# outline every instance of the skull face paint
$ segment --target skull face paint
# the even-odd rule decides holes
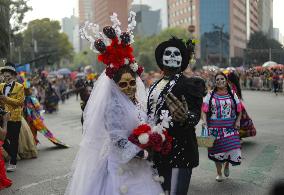
[[[218,75],[215,80],[216,82],[216,84],[217,88],[222,89],[226,87],[227,86],[227,82],[226,78],[222,75]]]
[[[167,47],[164,52],[163,55],[163,65],[170,67],[172,67],[176,68],[181,67],[182,58],[181,53],[179,49],[175,47]]]
[[[129,73],[125,73],[123,74],[122,74],[121,78],[118,82],[117,84],[121,91],[125,94],[132,100],[136,99],[135,98],[136,88],[136,79]]]

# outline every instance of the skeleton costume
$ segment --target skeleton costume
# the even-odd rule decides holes
[[[146,105],[146,95],[145,88],[139,76],[136,77],[136,93],[135,98],[137,102],[136,104],[130,100],[129,96],[123,93],[120,87],[115,81],[116,71],[123,67],[128,66],[139,75],[139,68],[135,61],[130,45],[132,36],[132,31],[135,24],[135,13],[131,11],[129,20],[130,22],[127,32],[121,33],[116,14],[111,15],[113,26],[104,27],[103,34],[98,32],[98,26],[93,24],[88,24],[82,29],[84,37],[90,40],[92,49],[101,53],[97,57],[106,64],[106,69],[97,80],[92,91],[88,102],[84,110],[83,137],[80,146],[72,171],[72,177],[65,193],[67,195],[160,195],[164,194],[160,183],[154,180],[152,167],[147,160],[137,157],[143,150],[128,140],[128,136],[131,134],[132,130],[138,126],[142,120],[146,121]],[[87,33],[88,28],[94,31],[95,37],[91,36]]]
[[[190,181],[192,168],[197,167],[199,163],[199,158],[198,149],[195,131],[195,127],[198,123],[200,119],[202,100],[205,89],[205,84],[202,78],[194,77],[188,78],[181,73],[187,68],[191,53],[193,53],[194,46],[190,40],[187,44],[188,47],[179,39],[173,37],[169,40],[161,43],[156,49],[155,55],[158,66],[163,70],[165,66],[172,68],[174,70],[179,70],[175,75],[168,77],[165,76],[150,87],[148,97],[147,108],[148,120],[156,124],[160,122],[161,110],[169,110],[164,95],[171,93],[180,100],[183,94],[188,105],[189,112],[187,114],[187,118],[184,124],[182,124],[176,121],[173,121],[172,126],[169,127],[168,132],[173,138],[173,149],[169,156],[162,156],[158,154],[154,154],[154,162],[158,169],[159,175],[162,175],[166,179],[162,186],[164,190],[170,192],[171,195],[180,195],[187,194],[188,188]]]

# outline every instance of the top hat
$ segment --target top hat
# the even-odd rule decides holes
[[[11,63],[12,62],[7,62],[4,67],[1,68],[1,73],[7,72],[11,72],[12,74],[17,75],[16,68],[15,69],[15,64]]]
[[[163,42],[158,45],[155,51],[155,55],[156,61],[161,70],[162,70],[164,66],[163,63],[163,56],[164,52],[167,47],[175,47],[179,49],[181,53],[182,58],[181,67],[181,71],[183,71],[188,67],[189,61],[194,50],[193,48],[189,47],[190,45],[189,41],[186,43],[183,42],[182,39],[179,39],[175,37],[173,37],[168,40]]]

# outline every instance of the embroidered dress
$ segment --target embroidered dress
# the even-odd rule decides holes
[[[11,186],[12,185],[12,181],[11,180],[7,178],[6,173],[5,164],[2,154],[2,149],[3,141],[0,140],[0,190]]]
[[[241,149],[239,133],[234,127],[234,124],[236,120],[236,111],[240,112],[242,108],[239,100],[236,94],[233,93],[236,104],[236,106],[233,100],[229,94],[221,95],[214,93],[212,98],[211,109],[212,114],[208,119],[207,117],[208,133],[209,135],[213,135],[216,139],[215,138],[214,144],[212,148],[208,148],[208,155],[209,159],[219,162],[223,162],[227,161],[234,165],[239,165],[241,162],[241,152],[240,147]],[[202,111],[206,113],[209,111],[209,104],[211,93],[208,93],[203,102]]]

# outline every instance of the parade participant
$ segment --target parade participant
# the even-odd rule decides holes
[[[5,83],[0,84],[0,92],[2,93],[0,96],[0,103],[5,109],[5,111],[12,113],[9,122],[8,120],[7,127],[8,131],[4,143],[3,147],[8,153],[11,157],[10,163],[7,168],[7,171],[15,171],[17,162],[18,147],[19,141],[19,135],[21,127],[21,122],[22,112],[24,100],[24,87],[20,83],[16,82],[17,73],[15,69],[15,65],[11,63],[6,63],[5,67],[2,67],[1,71],[5,79]]]
[[[60,101],[59,95],[56,91],[56,82],[55,80],[51,83],[47,83],[47,86],[45,90],[45,102],[44,100],[45,109],[47,112],[48,113],[52,113],[56,111],[58,111],[58,105],[59,99]]]
[[[43,134],[46,138],[54,144],[59,147],[68,148],[69,146],[64,143],[53,135],[53,134],[47,127],[44,122],[44,119],[41,114],[42,111],[41,106],[37,98],[32,95],[32,89],[29,83],[25,88],[25,93],[24,110],[23,108],[24,113],[24,117],[26,120],[28,124],[31,129],[36,145],[37,143],[38,145],[39,141],[37,138],[37,132],[39,132]]]
[[[152,176],[153,172],[151,166],[146,159],[149,153],[128,140],[132,130],[140,124],[141,120],[146,119],[146,114],[143,110],[143,102],[146,102],[146,97],[145,88],[139,76],[141,73],[141,68],[136,64],[132,51],[131,43],[133,27],[136,23],[134,19],[136,13],[130,12],[128,31],[121,33],[116,13],[111,16],[113,27],[109,26],[103,28],[103,32],[111,41],[110,45],[106,46],[108,40],[98,32],[92,37],[86,34],[87,27],[98,29],[97,25],[87,24],[83,30],[83,34],[100,53],[97,58],[106,65],[106,69],[101,75],[96,82],[84,112],[83,136],[74,166],[73,175],[65,194],[70,195],[119,195],[123,194],[140,195],[157,195],[164,194],[159,182],[154,181]]]
[[[80,92],[79,93],[81,101],[80,105],[82,111],[83,113],[86,106],[88,101],[91,94],[92,89],[94,84],[92,83],[94,82],[90,82],[86,81],[83,86],[84,87],[80,88]],[[83,114],[82,112],[81,123],[83,125],[84,120],[83,119]]]
[[[156,124],[160,122],[161,110],[169,110],[173,120],[173,125],[168,129],[168,133],[173,137],[173,149],[169,156],[163,156],[157,153],[154,154],[154,162],[157,167],[159,174],[165,178],[165,181],[162,185],[165,191],[172,195],[187,195],[193,167],[198,167],[199,161],[199,157],[197,141],[195,131],[195,127],[198,123],[200,119],[201,108],[202,102],[202,98],[205,92],[205,83],[203,79],[196,77],[185,77],[182,72],[188,67],[189,61],[194,51],[194,45],[190,39],[187,43],[187,45],[181,40],[174,37],[167,41],[160,43],[156,49],[155,54],[157,63],[164,74],[163,78],[159,80],[150,87],[149,92],[147,106],[148,120],[152,123]]]
[[[208,158],[216,163],[217,175],[216,180],[219,182],[223,180],[222,171],[222,165],[224,162],[224,174],[227,178],[229,175],[229,162],[233,165],[240,165],[241,161],[241,147],[239,134],[241,114],[242,109],[240,101],[237,95],[231,89],[228,84],[227,78],[224,73],[220,72],[215,75],[215,83],[216,85],[213,91],[209,92],[204,99],[202,109],[202,115],[203,123],[202,125],[208,129],[208,134],[216,137],[212,148],[208,148]]]
[[[248,114],[245,108],[242,96],[242,93],[240,85],[239,78],[236,73],[232,72],[228,74],[228,81],[230,85],[232,90],[236,93],[238,97],[241,102],[242,108],[242,114],[240,124],[240,128],[239,132],[240,134],[240,138],[251,137],[256,135],[256,130],[252,120]]]
[[[277,94],[278,96],[279,86],[279,82],[280,78],[278,74],[277,75],[277,71],[274,71],[273,74],[272,78],[273,90],[276,96]]]
[[[3,128],[0,127],[0,190],[1,190],[5,188],[10,187],[12,185],[12,181],[11,180],[7,178],[6,173],[5,164],[4,159],[2,155],[2,145],[4,144],[4,140],[7,132],[7,123],[9,119],[10,115],[10,114],[1,109],[0,110],[0,117],[3,122]]]

